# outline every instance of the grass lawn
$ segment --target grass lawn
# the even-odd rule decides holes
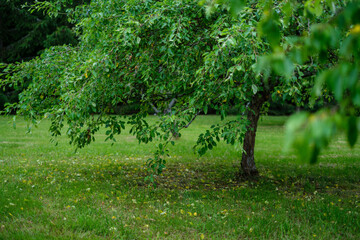
[[[222,144],[201,158],[194,154],[192,149],[198,134],[220,119],[215,116],[200,116],[171,148],[166,170],[156,179],[158,187],[154,188],[143,180],[147,173],[145,163],[155,148],[153,143],[146,145],[139,145],[134,137],[128,134],[117,137],[117,141],[112,147],[110,142],[104,142],[105,136],[103,132],[99,134],[95,143],[74,153],[74,148],[67,144],[68,138],[60,137],[58,147],[49,142],[50,136],[48,132],[49,122],[42,122],[38,129],[34,129],[32,134],[25,134],[26,122],[18,120],[16,130],[12,129],[11,118],[0,116],[0,239],[226,239],[360,239],[360,148],[358,144],[351,150],[343,137],[339,136],[321,156],[318,164],[312,166],[299,162],[293,154],[282,153],[285,117],[266,117],[261,120],[257,135],[256,150],[256,161],[262,176],[256,181],[235,181],[240,159],[239,146]],[[155,116],[149,121],[156,121]]]

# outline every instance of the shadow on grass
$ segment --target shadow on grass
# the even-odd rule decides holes
[[[264,165],[259,165],[260,176],[253,178],[237,178],[238,167],[230,164],[194,163],[189,164],[177,163],[172,163],[167,165],[162,174],[154,176],[155,188],[166,190],[190,190],[213,191],[221,190],[223,191],[245,189],[254,189],[271,192],[274,191],[279,191],[285,194],[307,195],[323,193],[350,195],[360,191],[359,179],[355,173],[358,169],[344,168],[339,169],[330,167],[326,168],[322,166],[313,167],[313,166],[299,168],[298,165],[284,164],[279,164],[277,167]],[[95,176],[95,180],[100,182],[112,179],[113,183],[120,186],[132,188],[154,188],[153,184],[144,179],[151,174],[145,165],[141,165],[118,163],[114,163],[101,170],[96,170],[87,168],[83,169],[83,173]]]

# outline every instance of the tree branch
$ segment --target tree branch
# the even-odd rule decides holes
[[[164,114],[169,114],[171,111],[172,106],[174,105],[177,100],[176,98],[173,98],[169,104],[167,109],[165,109]]]
[[[196,117],[200,114],[201,110],[199,110],[189,122],[188,124],[183,127],[184,128],[188,128],[192,122],[196,119]]]
[[[155,114],[159,114],[160,112],[151,102],[150,105],[153,109],[155,112]]]

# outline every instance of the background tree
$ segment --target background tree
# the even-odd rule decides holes
[[[4,0],[0,2],[0,63],[8,64],[23,61],[28,61],[37,56],[46,48],[53,46],[66,44],[77,45],[77,40],[75,34],[72,30],[73,24],[68,21],[66,12],[50,17],[46,12],[40,11],[29,11],[29,6],[37,2],[32,0]],[[18,101],[18,95],[22,89],[16,90],[8,86],[4,89],[0,90],[0,109],[2,110],[6,102],[12,103]],[[69,10],[77,5],[83,4],[87,1],[77,1],[72,3],[68,2],[66,5]]]
[[[55,137],[60,134],[65,122],[69,125],[66,133],[75,145],[82,147],[90,143],[101,125],[107,128],[108,139],[113,139],[115,134],[120,134],[126,123],[130,124],[130,130],[141,143],[159,139],[158,149],[148,163],[154,170],[161,171],[165,163],[163,156],[167,154],[166,144],[173,143],[172,133],[188,127],[198,114],[207,112],[210,107],[216,110],[224,120],[223,124],[215,125],[199,136],[196,148],[201,155],[216,146],[218,141],[223,140],[230,144],[243,143],[241,173],[247,176],[258,175],[254,158],[254,151],[257,123],[265,102],[280,95],[283,99],[292,98],[300,104],[304,102],[303,93],[314,89],[318,97],[327,90],[334,92],[335,99],[344,106],[334,111],[339,114],[329,120],[331,128],[309,124],[302,140],[294,140],[292,133],[287,139],[300,145],[303,157],[315,161],[318,152],[335,132],[333,124],[339,115],[341,121],[352,130],[357,129],[353,114],[346,122],[349,104],[357,104],[353,99],[358,93],[358,53],[350,50],[358,49],[359,43],[354,34],[358,34],[355,17],[359,8],[358,1],[336,2],[307,1],[303,4],[296,1],[239,1],[243,3],[240,9],[231,3],[218,4],[212,1],[203,7],[190,0],[174,1],[150,1],[93,1],[87,6],[77,10],[74,14],[80,41],[77,47],[54,47],[47,50],[38,58],[21,65],[21,69],[7,81],[17,85],[31,75],[32,83],[22,94],[18,104],[8,106],[16,109],[18,114],[23,114],[35,123],[42,118],[51,118],[52,124],[50,130]],[[107,114],[118,104],[129,104],[134,102],[141,103],[141,111],[129,117],[117,117]],[[150,108],[155,105],[164,110],[173,98],[177,100],[171,110],[173,114],[164,114],[156,124],[150,126],[145,118]],[[227,121],[226,116],[230,105],[238,106],[242,114],[237,121]],[[289,121],[290,132],[303,126],[307,115],[302,114]],[[351,75],[353,80],[341,89],[335,83],[339,79],[329,80],[335,74],[342,77]],[[319,80],[314,84],[314,78],[319,73],[323,82],[329,81],[329,86],[321,91]],[[357,138],[349,131],[349,140],[352,146]],[[342,96],[349,96],[349,101],[344,102]]]

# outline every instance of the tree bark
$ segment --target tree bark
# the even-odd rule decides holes
[[[166,109],[163,112],[164,115],[172,115],[172,110],[171,112],[172,107],[177,101],[177,99],[175,98],[173,98]],[[175,131],[176,122],[174,122],[173,127],[170,128],[172,135],[175,139],[178,139],[179,137],[179,133]],[[161,111],[156,108],[154,104],[150,103],[150,105],[153,109],[155,111],[155,115],[157,115],[161,113]]]
[[[255,140],[257,127],[261,109],[262,106],[266,100],[265,94],[262,95],[259,91],[259,93],[253,96],[248,108],[247,115],[247,120],[250,122],[247,128],[247,132],[245,134],[243,145],[243,149],[244,151],[242,155],[241,166],[241,171],[243,176],[247,177],[258,176],[259,173],[256,167],[254,156]]]

